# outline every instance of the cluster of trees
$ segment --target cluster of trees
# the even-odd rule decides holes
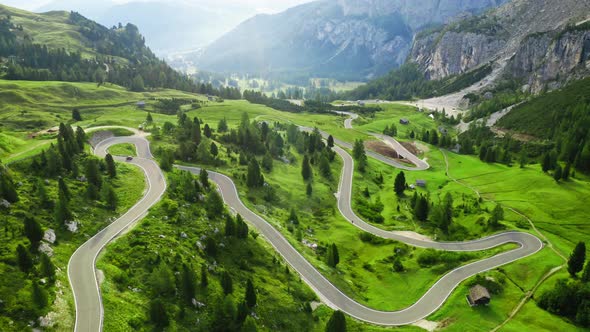
[[[358,170],[362,173],[364,173],[368,164],[364,143],[361,139],[356,139],[354,144],[353,147],[353,151],[352,155],[354,160],[355,160],[357,167]]]
[[[429,221],[431,225],[442,231],[446,235],[450,235],[453,230],[453,219],[456,211],[453,198],[450,192],[446,194],[437,205],[431,204],[428,196],[416,193],[415,191],[409,202],[410,205],[413,209],[414,217],[421,222]],[[504,209],[500,204],[496,204],[487,221],[487,226],[491,229],[497,229],[501,227],[501,221],[504,220]],[[465,206],[465,201],[462,206],[464,211],[468,211]],[[401,186],[396,179],[396,186]]]
[[[14,182],[8,168],[6,167],[0,162],[0,201],[5,200],[10,203],[16,203],[19,199],[18,193],[15,186]]]
[[[45,150],[39,155],[32,159],[30,166],[31,171],[39,176],[58,177],[59,187],[58,198],[55,204],[51,202],[43,185],[39,184],[37,188],[41,206],[48,208],[54,207],[55,221],[61,225],[73,218],[70,206],[71,195],[63,177],[70,177],[76,179],[83,179],[87,182],[86,191],[86,198],[90,200],[102,200],[108,209],[116,210],[118,199],[115,191],[110,182],[102,179],[105,175],[111,179],[117,176],[116,166],[114,160],[110,154],[106,155],[104,160],[99,160],[93,157],[84,155],[84,147],[86,136],[84,130],[78,126],[75,132],[71,126],[60,123],[57,141],[57,145],[51,145],[49,149]]]
[[[41,242],[45,234],[45,226],[50,226],[58,235],[65,230],[65,222],[74,220],[73,208],[87,205],[89,198],[84,195],[85,190],[89,196],[103,196],[105,204],[101,207],[113,210],[116,206],[116,196],[110,185],[109,178],[118,176],[114,161],[109,154],[103,162],[84,154],[85,133],[80,127],[75,131],[70,125],[60,124],[56,144],[31,159],[24,160],[14,164],[15,169],[26,172],[27,176],[23,176],[18,172],[13,174],[0,164],[0,201],[5,201],[12,204],[2,204],[0,208],[6,217],[4,228],[5,233],[12,228],[12,242],[6,245],[16,249],[11,253],[6,253],[5,258],[15,263],[4,267],[3,277],[7,280],[21,280],[15,286],[15,294],[18,290],[18,303],[4,296],[5,306],[1,309],[4,315],[13,319],[24,322],[35,320],[39,317],[45,315],[51,302],[52,293],[56,279],[56,269],[50,257],[42,249]],[[22,222],[15,228],[10,219]],[[22,238],[15,234],[14,230],[22,230]],[[71,185],[75,178],[77,185]],[[50,188],[54,182],[55,188]]]
[[[426,130],[421,133],[420,139],[425,142],[434,145],[447,148],[452,147],[457,143],[455,139],[451,138],[447,133],[441,133],[437,130]],[[410,138],[414,138],[416,134],[412,131],[410,134]]]
[[[392,126],[386,126],[383,131],[383,134],[388,136],[393,137],[397,136],[398,130],[397,132],[397,128],[395,124],[390,125]]]
[[[331,164],[335,158],[335,153],[332,149],[334,142],[333,138],[328,137],[328,144],[324,143],[323,138],[319,130],[316,127],[311,133],[300,131],[296,125],[292,124],[287,127],[287,142],[296,148],[299,153],[303,155],[303,159],[301,165],[301,174],[303,179],[307,182],[308,188],[308,195],[311,195],[311,182],[313,178],[313,166],[318,166],[320,175],[328,180],[332,180],[332,175]]]
[[[585,79],[572,83],[562,89],[543,94],[514,108],[509,114],[499,120],[498,125],[504,128],[536,137],[551,142],[538,149],[527,149],[528,157],[537,158],[541,161],[549,154],[563,165],[570,165],[571,170],[578,170],[584,172],[590,172],[590,101],[587,97],[590,92],[590,79]],[[550,168],[556,171],[556,166]]]
[[[527,164],[531,155],[538,155],[539,152],[545,150],[544,146],[532,142],[524,143],[514,139],[508,135],[502,138],[497,137],[490,129],[482,123],[472,122],[468,130],[459,136],[458,143],[460,146],[459,153],[464,154],[478,155],[481,160],[488,163],[500,163],[511,166],[516,159],[519,163],[522,168]]]
[[[192,99],[178,98],[173,98],[169,99],[158,99],[154,105],[154,109],[159,113],[170,115],[177,115],[183,105],[188,105],[195,104],[196,100]]]
[[[576,246],[569,258],[567,269],[573,279],[563,279],[558,281],[554,288],[543,293],[538,301],[538,305],[542,308],[552,313],[566,317],[583,327],[590,327],[590,262],[585,264],[586,258],[586,247],[584,242],[580,242]],[[582,275],[578,279],[577,274],[583,271]]]
[[[408,63],[403,65],[384,76],[374,80],[351,91],[343,93],[339,98],[354,100],[376,99],[375,98],[390,100],[409,100],[415,97],[423,98],[440,95],[444,95],[453,92],[458,91],[479,81],[489,74],[492,70],[491,65],[483,66],[470,72],[455,76],[451,76],[440,80],[429,80],[424,74],[417,64]]]
[[[218,146],[212,139],[214,135],[213,129],[207,124],[202,125],[202,121],[195,117],[191,120],[184,112],[180,111],[178,114],[177,126],[169,122],[164,123],[161,130],[162,134],[167,135],[172,135],[178,143],[178,145],[175,151],[167,150],[159,150],[158,153],[161,156],[160,167],[165,170],[171,170],[173,164],[175,159],[179,159],[188,162],[198,162],[204,164],[220,165],[221,161],[218,157],[220,152]]]

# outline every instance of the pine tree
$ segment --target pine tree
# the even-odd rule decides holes
[[[273,168],[273,160],[272,156],[269,151],[267,151],[262,160],[262,166],[267,172],[271,172]]]
[[[256,188],[261,187],[264,183],[264,179],[261,173],[259,165],[256,159],[257,158],[251,158],[248,167],[246,179],[246,183],[249,188]]]
[[[500,224],[499,222],[504,219],[504,211],[501,205],[497,204],[492,212],[490,219],[488,221],[488,226],[492,228],[497,228]]]
[[[55,281],[56,269],[49,256],[45,254],[41,254],[41,260],[40,269],[41,275],[47,278],[51,282]]]
[[[72,215],[70,209],[69,211],[68,203],[63,195],[60,195],[54,210],[55,219],[58,224],[62,224],[67,221],[72,219]]]
[[[142,92],[145,90],[145,86],[144,81],[141,75],[137,74],[133,79],[131,85],[130,90],[136,92]]]
[[[305,155],[302,162],[302,169],[301,173],[304,180],[307,181],[311,179],[312,175],[312,171],[311,166],[309,162],[309,159],[307,155]]]
[[[77,109],[73,109],[72,112],[72,120],[77,121],[82,121],[82,118],[79,110]]]
[[[332,177],[332,173],[329,160],[327,158],[324,154],[320,158],[319,169],[320,167],[320,172],[324,178],[329,179],[333,178]]]
[[[236,234],[238,238],[242,239],[246,239],[249,231],[248,226],[244,221],[242,217],[238,214],[236,218]]]
[[[210,187],[208,173],[205,169],[201,169],[200,174],[199,172],[199,177],[201,184],[204,187],[202,188],[209,189]]]
[[[451,193],[447,193],[444,198],[443,205],[442,218],[440,226],[441,230],[446,234],[448,234],[451,223],[452,225],[453,211],[453,201]]]
[[[212,137],[212,131],[209,125],[207,124],[206,123],[203,129],[203,134],[205,137],[210,138]]]
[[[245,297],[245,301],[247,305],[249,308],[253,308],[256,304],[257,300],[255,290],[252,282],[251,279],[248,279],[246,287]]]
[[[210,147],[210,151],[211,155],[215,158],[218,156],[219,152],[219,150],[215,142],[212,142]]]
[[[225,236],[229,237],[230,236],[234,236],[236,233],[236,226],[234,220],[232,216],[228,214],[226,217],[225,228]]]
[[[419,221],[426,221],[428,216],[428,212],[429,206],[427,198],[421,195],[416,199],[416,204],[414,208],[414,213],[416,217]]]
[[[208,275],[207,268],[205,264],[202,264],[201,266],[200,285],[202,288],[206,288],[208,285]]]
[[[85,175],[87,179],[88,183],[95,185],[98,189],[100,189],[102,185],[102,180],[99,171],[98,161],[94,158],[89,158],[87,161],[86,166],[86,170]]]
[[[90,183],[89,183],[86,190],[86,197],[90,200],[94,201],[99,199],[99,193],[98,189],[94,184]]]
[[[247,316],[241,328],[240,332],[258,332],[256,322],[252,316]]]
[[[586,255],[586,247],[584,242],[579,242],[570,256],[568,262],[568,271],[573,278],[575,275],[583,269],[585,261]]]
[[[36,183],[37,195],[39,203],[39,207],[40,206],[45,209],[50,208],[53,206],[52,202],[48,194],[43,181],[39,178]]]
[[[153,118],[151,114],[151,112],[148,112],[147,116],[146,117],[146,121],[149,125],[150,124],[153,122]]]
[[[396,177],[394,184],[394,189],[395,193],[399,196],[403,196],[405,190],[407,185],[404,172],[400,171]]]
[[[311,182],[309,182],[308,184],[307,182],[306,191],[306,195],[309,197],[311,197],[313,193],[313,188]]]
[[[30,271],[33,266],[33,261],[30,254],[29,253],[25,247],[21,244],[19,244],[16,251],[17,261],[18,265],[21,270],[22,271],[26,273]]]
[[[353,147],[353,157],[354,159],[357,163],[357,167],[360,172],[364,172],[366,168],[367,164],[367,158],[364,146],[364,142],[361,140],[356,140]]]
[[[328,140],[327,138],[327,143],[329,148],[333,148],[334,146],[334,139],[332,135],[329,135]]]
[[[299,224],[299,220],[295,209],[293,208],[291,208],[289,218],[288,217],[288,222],[294,224],[294,225],[298,225]]]
[[[558,164],[555,169],[554,172],[553,177],[556,182],[559,182],[562,178],[563,171],[561,166]]]
[[[224,210],[224,203],[222,198],[216,190],[212,190],[208,195],[206,203],[206,208],[208,217],[210,218],[214,218],[218,217],[222,215]]]
[[[105,159],[106,166],[107,172],[110,178],[115,178],[117,175],[116,165],[114,160],[111,154],[106,154]]]
[[[32,296],[33,302],[36,306],[38,309],[42,309],[46,307],[48,304],[48,296],[47,292],[36,282],[32,282]]]
[[[327,264],[332,267],[335,268],[339,262],[339,255],[337,247],[335,243],[333,243],[328,247],[327,258]]]
[[[84,131],[81,127],[78,126],[76,129],[75,139],[78,146],[79,151],[83,151],[84,149],[84,145],[86,141],[86,135]]]
[[[5,198],[8,202],[13,203],[17,202],[19,199],[18,194],[13,183],[12,178],[8,172],[8,169],[0,163],[0,198]]]
[[[563,171],[561,178],[565,181],[567,181],[569,179],[571,172],[571,164],[569,163],[567,163]]]
[[[118,198],[115,191],[112,186],[108,183],[105,183],[102,188],[101,191],[101,198],[108,208],[109,209],[113,211],[117,209]]]
[[[343,313],[339,310],[336,310],[332,315],[327,323],[325,331],[328,332],[346,332],[346,319]]]
[[[227,271],[224,271],[221,276],[220,283],[222,288],[225,295],[231,294],[233,291],[233,283],[231,277]]]
[[[544,173],[548,172],[551,168],[551,158],[550,153],[545,153],[543,157],[542,164],[542,169]]]
[[[224,118],[220,120],[218,126],[217,131],[220,133],[224,133],[228,131],[228,127],[227,120],[224,116]]]
[[[154,325],[161,329],[165,327],[169,326],[169,318],[166,309],[162,300],[157,298],[151,300],[150,305],[150,319]]]
[[[187,304],[191,304],[196,292],[196,275],[193,269],[185,263],[182,268],[182,276],[183,292],[185,300]]]
[[[24,231],[25,235],[29,240],[31,242],[32,246],[36,248],[38,244],[43,238],[44,233],[42,229],[40,224],[32,217],[25,217],[24,222]]]
[[[590,261],[587,263],[586,263],[582,276],[581,281],[585,283],[586,283],[590,282]]]

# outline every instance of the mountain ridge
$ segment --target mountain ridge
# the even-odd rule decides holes
[[[502,0],[470,1],[429,1],[423,4],[402,0],[390,2],[382,0],[321,0],[292,8],[284,12],[274,15],[257,16],[246,21],[207,47],[197,61],[198,67],[205,70],[246,73],[289,72],[305,76],[316,75],[339,78],[357,79],[367,79],[383,74],[403,63],[410,51],[413,37],[417,30],[463,16],[469,16],[505,2]],[[439,8],[448,5],[448,10],[437,16],[429,15],[427,8]],[[419,19],[414,17],[416,12],[422,13]]]

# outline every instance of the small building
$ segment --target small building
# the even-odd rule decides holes
[[[446,135],[448,134],[448,130],[442,126],[438,126],[440,127],[438,129],[441,134]]]
[[[416,186],[420,187],[425,188],[427,184],[427,181],[425,180],[416,180]]]
[[[409,119],[405,118],[401,118],[403,119],[400,119],[400,124],[404,125],[408,125],[410,123]]]
[[[365,102],[360,100],[358,101],[357,102],[358,106],[365,106]]]
[[[471,288],[468,295],[467,294],[467,299],[470,306],[488,305],[490,301],[491,298],[488,290],[484,287],[478,284]]]
[[[433,120],[435,119],[434,115],[432,114],[430,114],[429,117],[430,118]]]
[[[146,104],[145,101],[140,101],[138,102],[137,102],[136,106],[141,109],[145,108]]]
[[[207,95],[208,102],[209,101],[215,101],[215,97],[210,95]]]

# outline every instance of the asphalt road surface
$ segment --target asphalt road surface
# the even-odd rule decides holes
[[[96,258],[104,246],[135,222],[145,216],[149,208],[159,201],[166,189],[166,183],[163,174],[150,153],[148,141],[140,137],[116,137],[105,140],[95,147],[94,152],[98,157],[104,157],[109,146],[121,143],[130,143],[135,144],[138,157],[134,157],[129,163],[136,165],[144,171],[149,186],[142,199],[118,219],[105,228],[77,249],[70,259],[68,266],[68,276],[73,292],[76,309],[75,331],[102,331],[103,310],[100,293],[95,270],[95,264]],[[114,157],[118,162],[126,162],[124,157]]]
[[[351,197],[354,162],[351,156],[341,147],[333,148],[343,160],[343,167],[339,191],[336,195],[339,209],[343,216],[356,227],[380,237],[396,240],[414,246],[452,251],[479,251],[510,243],[518,244],[518,248],[460,267],[445,274],[413,305],[403,310],[391,312],[374,310],[358,303],[344,294],[333,285],[318,271],[271,225],[244,205],[239,197],[235,184],[229,177],[215,172],[209,172],[209,179],[216,183],[226,204],[235,212],[240,214],[256,228],[327,305],[340,310],[360,320],[381,325],[401,325],[410,324],[426,317],[438,309],[460,282],[474,275],[534,254],[543,248],[542,242],[531,234],[518,232],[506,232],[474,241],[460,242],[435,242],[423,237],[401,232],[389,232],[366,223],[353,212],[351,205]],[[76,331],[101,331],[103,315],[102,305],[94,267],[96,257],[102,248],[117,235],[135,221],[145,216],[147,210],[157,202],[166,189],[165,180],[159,168],[151,158],[148,141],[140,137],[120,137],[109,139],[99,144],[95,150],[97,155],[102,156],[109,145],[121,143],[132,143],[136,145],[139,157],[131,161],[144,169],[150,186],[146,196],[135,206],[125,214],[79,248],[69,261],[68,272],[76,303]],[[192,167],[178,166],[176,167],[197,174],[201,169]],[[395,167],[397,163],[391,159],[383,157],[383,161]],[[349,143],[336,141],[337,144],[345,148],[351,148]],[[427,164],[422,164],[409,170],[427,169]]]

